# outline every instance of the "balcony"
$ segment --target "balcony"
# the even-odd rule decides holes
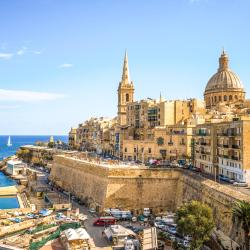
[[[200,142],[200,145],[202,145],[206,146],[208,144],[205,142]]]
[[[237,156],[232,156],[232,160],[237,160],[237,161],[241,159]]]
[[[206,136],[210,135],[210,133],[205,131],[198,131],[197,135],[200,136]]]

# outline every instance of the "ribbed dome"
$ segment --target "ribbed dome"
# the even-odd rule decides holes
[[[227,54],[226,55],[224,51],[223,52],[219,60],[220,65],[217,73],[212,76],[208,82],[205,90],[205,94],[209,92],[222,91],[232,91],[237,90],[244,91],[244,88],[242,83],[240,79],[237,74],[230,70],[228,66],[228,62],[229,60]]]

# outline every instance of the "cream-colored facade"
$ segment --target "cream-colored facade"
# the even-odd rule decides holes
[[[76,147],[81,150],[94,151],[101,152],[102,150],[102,146],[108,139],[109,141],[109,130],[115,121],[114,119],[104,118],[105,117],[101,117],[99,118],[92,118],[79,125],[76,135]]]
[[[152,139],[138,140],[128,139],[123,141],[123,160],[137,160],[141,161],[145,163],[151,159],[170,160],[191,159],[191,147],[192,133],[193,125],[179,125],[172,125],[164,127],[156,127],[153,131],[153,135]]]
[[[217,158],[219,173],[237,181],[245,181],[250,182],[250,143],[249,145],[250,137],[250,117],[242,117],[241,119],[237,119],[237,118],[230,122],[224,122],[216,125],[217,143]]]
[[[216,161],[216,136],[215,138],[216,133],[215,124],[209,123],[205,123],[207,124],[201,124],[196,126],[193,131],[193,134],[195,142],[194,144],[195,150],[195,158],[194,162],[195,166],[201,170],[203,172],[205,172],[211,174],[215,174],[216,172],[216,165],[215,167]]]
[[[216,175],[220,174],[237,181],[245,181],[250,182],[250,147],[249,143],[250,135],[250,117],[243,117],[239,118],[235,118],[230,121],[225,121],[214,123],[208,123],[196,126],[194,129],[195,145],[195,166],[205,173]]]
[[[76,147],[77,131],[77,129],[75,128],[71,128],[70,132],[69,133],[69,137],[68,141],[69,140],[68,144],[69,144],[70,149],[75,149]]]

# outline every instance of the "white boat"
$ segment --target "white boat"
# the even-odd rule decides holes
[[[12,146],[11,139],[9,135],[7,145],[8,147]]]

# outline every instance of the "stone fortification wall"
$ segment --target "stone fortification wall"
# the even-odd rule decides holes
[[[209,205],[212,209],[215,220],[217,227],[223,231],[227,235],[239,242],[243,239],[243,233],[241,229],[239,224],[232,222],[232,214],[231,212],[235,202],[240,200],[244,200],[250,202],[250,197],[238,191],[224,185],[220,185],[220,184],[208,179],[206,179],[194,173],[184,171],[179,183],[179,188],[182,199],[182,202],[187,202],[191,200],[198,200],[203,202]]]
[[[156,213],[167,210],[174,211],[182,204],[191,200],[199,200],[204,202],[212,208],[217,226],[225,233],[240,242],[242,235],[239,225],[233,225],[231,210],[236,200],[245,200],[250,202],[250,197],[238,191],[210,180],[202,177],[195,173],[179,169],[159,169],[137,168],[120,168],[104,167],[100,165],[62,156],[56,156],[54,162],[51,173],[51,179],[60,186],[70,191],[85,200],[89,206],[95,207],[101,211],[105,208],[112,208],[117,207],[131,210],[136,214],[140,213],[146,206]]]
[[[107,190],[106,195],[105,207],[120,207],[124,209],[129,209],[133,211],[137,214],[142,211],[142,209],[147,207],[156,213],[168,210],[173,211],[176,206],[176,202],[178,182],[181,175],[180,171],[173,170],[169,169],[168,171],[160,169],[150,169],[146,168],[144,169],[111,169],[109,173]]]
[[[51,180],[55,182],[59,186],[76,195],[82,199],[90,206],[102,206],[105,200],[108,181],[108,169],[97,165],[96,164],[86,163],[80,160],[72,158],[61,156],[55,156],[55,157],[51,171]]]
[[[56,156],[53,165],[51,172],[51,180],[55,182],[55,183],[86,201],[89,206],[95,207],[101,211],[105,208],[116,207],[120,207],[124,209],[130,209],[137,213],[141,212],[144,207],[148,207],[157,212],[169,210],[173,210],[176,206],[175,199],[179,180],[181,172],[174,170],[165,171],[165,170],[142,168],[113,168],[103,167],[95,163],[91,163],[76,159],[63,156]]]

